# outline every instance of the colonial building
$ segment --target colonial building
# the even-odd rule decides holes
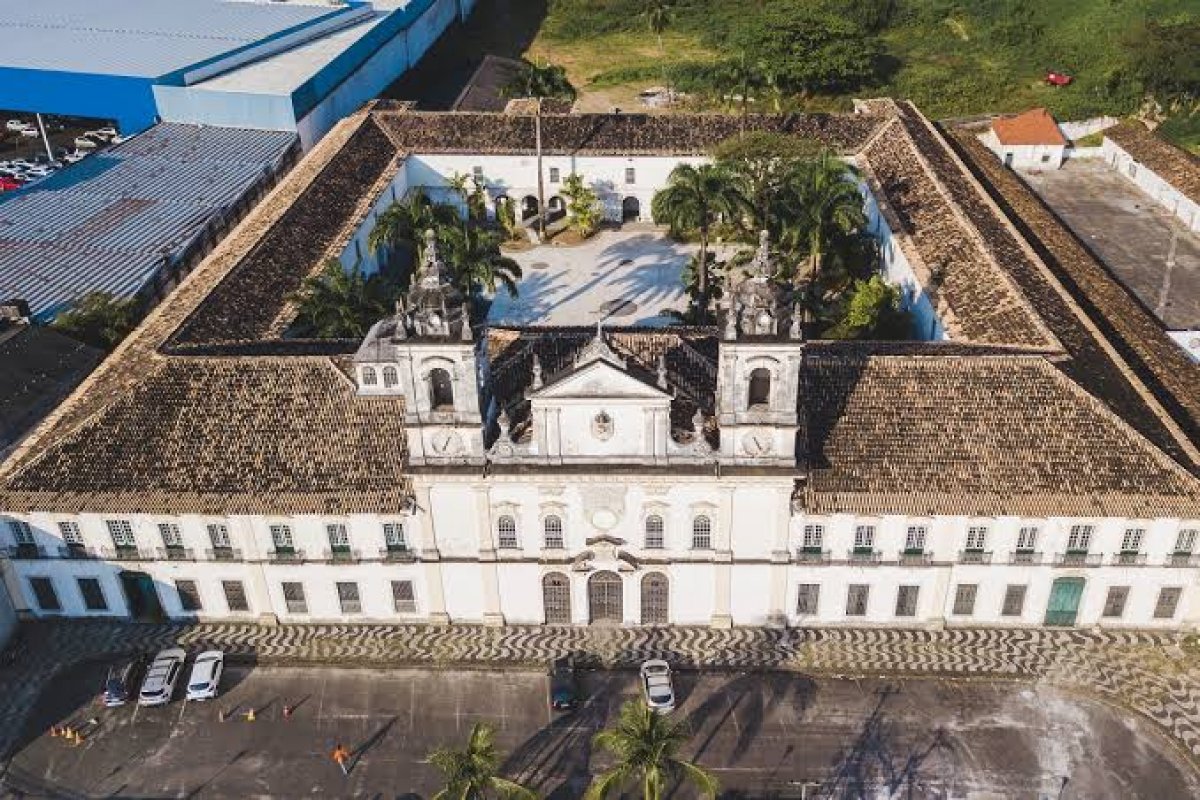
[[[377,212],[415,186],[439,192],[454,172],[478,175],[492,205],[536,198],[535,120],[522,115],[422,113],[382,103],[345,120],[1,468],[0,497],[9,548],[3,576],[17,607],[25,613],[283,621],[402,621],[552,624],[1190,626],[1200,621],[1196,536],[1200,526],[1198,370],[1121,289],[1060,243],[1061,228],[1022,212],[978,141],[946,135],[908,104],[871,100],[852,114],[760,118],[550,114],[542,120],[543,169],[578,172],[596,185],[613,219],[643,217],[653,193],[680,160],[703,160],[714,144],[751,127],[819,139],[856,165],[888,277],[902,286],[922,339],[904,343],[804,341],[790,289],[774,282],[770,242],[763,238],[747,271],[729,282],[714,326],[560,325],[515,326],[473,317],[431,242],[407,297],[360,342],[288,339],[292,292],[329,257],[372,264],[365,240]]]

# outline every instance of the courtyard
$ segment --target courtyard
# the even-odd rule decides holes
[[[547,676],[539,670],[363,669],[229,665],[218,701],[151,708],[101,708],[95,701],[107,664],[92,661],[66,670],[46,687],[29,718],[8,778],[17,786],[58,796],[339,796],[428,798],[440,788],[439,776],[425,757],[436,746],[461,746],[476,721],[494,725],[506,772],[548,798],[580,797],[592,774],[609,763],[592,749],[592,735],[613,721],[622,702],[638,696],[636,674],[626,669],[582,672],[584,705],[572,714],[558,717],[547,708]],[[1181,755],[1132,716],[1035,682],[853,679],[732,670],[677,673],[678,717],[686,720],[692,735],[684,754],[718,774],[727,798],[876,797],[1180,798],[1198,796],[1200,783]],[[69,720],[83,724],[87,738],[76,747],[44,733],[50,725]],[[328,755],[339,742],[353,754],[345,777]]]
[[[1100,160],[1076,159],[1067,161],[1061,170],[1020,174],[1026,182],[1097,256],[1128,289],[1171,330],[1200,329],[1200,237],[1188,232],[1178,220],[1136,186]],[[1169,259],[1173,232],[1176,236],[1172,264]]]

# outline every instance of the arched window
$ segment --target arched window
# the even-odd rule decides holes
[[[704,515],[698,515],[693,520],[693,540],[692,547],[695,549],[711,549],[712,545],[711,536],[711,522],[708,516]]]
[[[571,624],[570,584],[568,578],[561,573],[549,573],[543,579],[543,599],[545,624]]]
[[[768,369],[760,367],[753,370],[750,374],[748,401],[748,407],[752,409],[757,408],[765,409],[770,406],[771,384],[771,374]]]
[[[362,370],[362,377],[363,385],[368,386],[374,386],[378,384],[376,370],[372,367],[364,367]]]
[[[497,530],[498,548],[514,549],[518,547],[515,519],[511,516],[505,515],[500,517],[497,522]]]
[[[667,577],[660,573],[646,574],[641,583],[641,621],[643,625],[654,624],[667,624],[669,620],[669,582]]]
[[[656,514],[653,514],[646,517],[645,522],[645,548],[650,549],[662,549],[664,546],[664,526],[662,517]]]
[[[544,546],[548,549],[562,549],[564,546],[563,525],[560,517],[552,514],[548,515],[544,518]]]
[[[388,366],[383,369],[383,384],[385,388],[390,388],[395,387],[398,383],[398,374],[395,367]]]
[[[454,407],[453,385],[450,375],[444,368],[435,368],[429,372],[430,398],[431,408],[436,411],[451,411]]]

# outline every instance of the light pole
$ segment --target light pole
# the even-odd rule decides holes
[[[42,116],[40,112],[35,114],[41,136],[48,158],[51,162],[55,161],[53,153],[46,132]]]

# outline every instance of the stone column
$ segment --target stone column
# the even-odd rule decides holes
[[[477,531],[479,539],[479,562],[484,602],[483,623],[489,625],[502,626],[505,622],[502,610],[498,576],[497,554],[492,542],[493,522],[491,518],[488,487],[484,485],[476,485],[474,489],[477,517]]]
[[[427,618],[432,624],[447,625],[451,621],[446,609],[444,584],[436,530],[436,520],[433,511],[431,492],[428,486],[414,487],[418,509],[417,513],[420,529],[419,553],[424,566],[426,590]]]
[[[780,500],[777,504],[775,536],[771,555],[770,578],[770,593],[768,611],[768,625],[776,627],[787,627],[787,579],[790,561],[789,541],[792,521],[790,487],[785,487],[780,490]]]
[[[729,487],[722,487],[721,503],[717,517],[717,528],[715,532],[714,551],[714,609],[711,623],[712,627],[726,629],[732,627],[731,600],[732,567],[733,555],[731,547],[731,535],[733,520],[733,490]]]

